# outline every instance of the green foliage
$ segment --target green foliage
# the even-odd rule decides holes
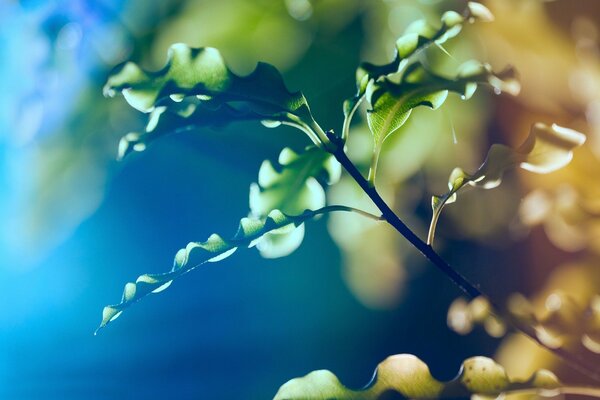
[[[464,63],[454,77],[441,76],[429,69],[420,55],[432,45],[442,49],[445,42],[459,34],[465,23],[476,20],[491,21],[494,16],[480,3],[469,2],[463,15],[450,11],[443,14],[439,28],[421,20],[413,23],[396,43],[397,56],[387,65],[361,64],[356,73],[357,93],[343,104],[345,119],[340,138],[325,132],[314,119],[303,93],[288,91],[281,75],[273,66],[261,63],[247,76],[238,76],[228,68],[218,50],[211,48],[192,49],[182,44],[172,45],[166,66],[158,72],[147,72],[134,63],[125,63],[109,78],[104,90],[109,97],[121,92],[132,107],[149,115],[144,132],[125,135],[119,146],[120,158],[132,151],[143,151],[149,142],[165,134],[204,126],[217,127],[233,121],[258,120],[268,127],[286,124],[304,131],[315,144],[298,153],[286,148],[280,153],[277,166],[268,160],[261,165],[257,182],[250,186],[250,217],[241,219],[237,234],[228,240],[214,233],[204,242],[192,242],[176,254],[172,269],[167,273],[141,275],[134,283],[126,283],[121,302],[104,308],[100,329],[115,319],[130,305],[151,293],[157,293],[169,287],[173,280],[203,264],[223,260],[241,247],[257,247],[264,257],[280,257],[290,254],[302,243],[306,220],[331,211],[351,211],[378,221],[386,221],[407,239],[455,282],[474,297],[481,291],[448,265],[431,247],[437,221],[445,204],[455,201],[457,192],[467,185],[489,189],[499,185],[505,170],[517,166],[536,173],[548,173],[564,166],[571,160],[573,149],[584,142],[585,137],[580,133],[554,125],[535,124],[527,140],[517,150],[501,145],[493,145],[481,167],[471,175],[457,167],[450,175],[448,193],[432,198],[433,215],[427,245],[411,231],[396,215],[375,189],[375,175],[379,155],[386,139],[404,125],[416,107],[423,106],[438,109],[451,91],[457,93],[464,99],[470,99],[480,84],[490,85],[497,92],[517,93],[520,88],[513,68],[495,74],[488,64],[475,61]],[[488,358],[476,357],[465,360],[456,379],[441,383],[431,375],[426,364],[414,356],[405,354],[390,357],[380,364],[371,383],[362,390],[345,388],[330,371],[315,371],[304,377],[292,380],[281,387],[275,398],[279,400],[310,399],[382,399],[394,394],[413,399],[464,398],[474,395],[496,397],[506,393],[559,389],[559,382],[552,373],[541,369],[526,381],[512,381],[501,366]],[[345,153],[344,145],[352,118],[364,98],[368,102],[367,122],[374,141],[372,163],[367,181]],[[381,217],[344,205],[326,206],[326,187],[339,181],[342,165],[358,185],[382,213]],[[538,335],[559,330],[553,316],[542,321],[532,314],[526,314],[520,321],[535,327],[539,340],[550,349],[555,343]],[[479,302],[478,307],[462,304],[473,322],[501,325],[500,321],[489,316],[490,306]],[[590,330],[580,333],[590,346],[599,346],[598,321],[594,316]],[[594,314],[599,308],[597,300],[591,308]]]
[[[326,203],[325,189],[322,185],[329,185],[337,182],[341,174],[341,166],[332,155],[312,145],[299,155],[287,147],[280,153],[278,161],[280,166],[277,170],[269,160],[265,160],[259,169],[258,182],[251,185],[250,190],[250,212],[253,217],[264,218],[272,209],[278,209],[289,215],[297,215],[307,210],[314,210],[324,207]],[[285,256],[291,253],[301,244],[304,234],[304,227],[302,225],[290,232],[273,232],[266,234],[257,247],[263,257],[272,258]]]
[[[539,370],[526,381],[517,381],[509,379],[503,367],[486,357],[473,357],[464,361],[456,378],[447,382],[440,382],[432,376],[427,365],[415,356],[407,354],[402,354],[389,357],[378,366],[371,382],[360,390],[353,390],[344,386],[332,372],[325,370],[315,371],[301,378],[294,379],[283,385],[275,396],[275,400],[327,400],[331,399],[342,400],[375,400],[387,398],[395,394],[412,399],[446,399],[467,398],[476,395],[494,398],[512,392],[524,392],[535,393],[539,391],[556,389],[560,387],[558,379],[548,370]]]
[[[201,127],[208,127],[217,128],[222,127],[234,121],[253,120],[263,120],[262,116],[245,109],[241,109],[209,99],[200,100],[196,97],[187,97],[178,102],[172,102],[167,106],[163,105],[155,107],[149,112],[147,124],[143,132],[131,132],[120,139],[118,156],[120,160],[132,151],[144,151],[150,142],[168,134],[185,131]]]
[[[250,208],[253,216],[263,216],[275,208],[289,215],[296,215],[308,209],[317,209],[325,206],[325,192],[319,181],[327,185],[336,183],[339,179],[341,172],[341,166],[332,155],[316,147],[312,146],[299,154],[288,148],[282,150],[277,161],[280,165],[277,169],[269,160],[265,160],[259,169],[258,183],[251,186],[250,191]]]
[[[213,48],[204,48],[194,49],[182,44],[174,44],[169,50],[167,63],[164,68],[156,72],[147,72],[134,63],[128,62],[117,69],[109,78],[104,88],[105,95],[113,96],[120,91],[130,105],[140,111],[147,113],[159,109],[150,119],[149,126],[155,126],[166,110],[172,109],[175,115],[185,118],[194,114],[190,109],[190,104],[197,109],[199,104],[205,106],[213,119],[226,120],[255,118],[270,122],[285,123],[303,130],[318,145],[328,142],[326,135],[314,120],[304,95],[299,92],[291,92],[286,88],[281,75],[274,66],[261,62],[249,76],[238,76],[228,68],[219,51]],[[196,98],[182,107],[178,103],[189,97]]]
[[[429,231],[428,240],[430,245],[433,241],[436,225],[442,210],[445,205],[456,201],[457,192],[468,185],[487,189],[491,189],[500,185],[504,172],[508,169],[518,166],[529,171],[542,174],[553,172],[567,165],[573,157],[573,149],[584,144],[586,137],[582,134],[573,130],[561,127],[555,124],[550,127],[541,123],[536,123],[532,127],[526,140],[519,148],[513,149],[507,146],[498,144],[492,145],[484,162],[474,174],[467,174],[460,168],[455,168],[450,175],[448,183],[449,191],[441,196],[432,196],[432,203],[433,214]]]
[[[561,348],[566,347],[577,348],[582,347],[593,353],[600,354],[600,295],[596,294],[585,304],[574,299],[571,295],[558,291],[552,293],[546,297],[544,311],[540,313],[536,311],[532,302],[520,294],[513,294],[508,300],[506,313],[501,319],[515,319],[532,328],[538,340],[550,348]],[[502,337],[506,330],[497,328],[505,324],[496,316],[497,310],[493,310],[489,303],[486,299],[479,297],[468,302],[463,299],[455,299],[448,312],[448,324],[452,329],[461,334],[469,334],[475,325],[481,324],[489,334],[495,337]]]
[[[370,82],[376,81],[381,77],[398,72],[408,66],[420,52],[425,50],[432,45],[440,46],[460,33],[465,22],[472,22],[476,20],[491,21],[493,17],[490,11],[482,5],[474,2],[469,2],[464,16],[452,11],[447,11],[441,18],[441,25],[438,29],[424,20],[416,21],[410,25],[396,43],[396,56],[392,62],[384,65],[376,65],[366,62],[357,67],[356,76],[357,94],[344,103],[345,114],[350,118],[353,110],[360,101],[365,93]]]
[[[406,122],[414,108],[421,106],[426,106],[437,110],[445,101],[449,91],[459,93],[463,99],[469,99],[474,93],[478,84],[489,84],[497,90],[502,90],[517,94],[519,88],[513,68],[498,74],[493,73],[490,66],[472,61],[464,64],[455,78],[449,79],[434,74],[420,64],[414,64],[401,75],[399,82],[394,82],[395,75],[378,82],[371,82],[367,89],[367,99],[372,108],[368,113],[368,124],[374,138],[375,145],[374,152],[379,153],[385,140]]]
[[[272,210],[267,217],[262,219],[252,218],[242,218],[237,233],[230,239],[225,239],[214,233],[205,242],[192,242],[177,252],[171,271],[158,274],[145,274],[138,277],[135,282],[126,283],[121,302],[117,304],[104,307],[102,319],[99,329],[104,327],[121,315],[124,309],[151,293],[158,293],[169,287],[173,280],[208,262],[215,262],[223,260],[232,254],[240,247],[255,247],[266,234],[276,232],[283,233],[291,231],[309,219],[327,210],[308,211],[298,216],[288,216],[278,210]]]
[[[444,102],[449,90],[462,93],[465,99],[471,96],[479,83],[489,83],[496,88],[514,93],[519,90],[511,70],[505,72],[502,78],[495,77],[488,65],[470,62],[462,67],[458,77],[452,80],[440,77],[427,70],[417,57],[432,45],[444,50],[442,44],[459,34],[465,22],[473,22],[477,20],[488,21],[494,20],[491,12],[483,5],[470,1],[463,15],[450,10],[442,15],[440,27],[436,27],[423,20],[414,21],[396,42],[396,58],[386,65],[361,64],[356,73],[357,94],[345,101],[343,108],[345,117],[342,138],[347,137],[351,120],[362,100],[366,98],[369,104],[368,123],[374,137],[373,157],[369,179],[373,185],[375,177],[378,160],[384,140],[406,122],[413,108],[423,105],[436,109]],[[502,79],[509,79],[510,83],[504,83]]]

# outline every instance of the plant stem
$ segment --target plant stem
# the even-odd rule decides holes
[[[366,180],[347,156],[343,149],[343,145],[338,145],[336,150],[333,154],[337,160],[359,185],[379,209],[382,213],[383,218],[400,233],[427,258],[437,267],[443,271],[448,277],[468,295],[473,298],[484,295],[479,289],[449,265],[434,251],[432,247],[423,242],[411,229],[406,226],[381,197],[374,187]]]
[[[427,241],[428,246],[432,246],[434,238],[435,232],[435,231],[440,214],[440,209],[438,210],[434,209],[433,211],[432,218],[430,222],[430,226],[428,232]]]
[[[505,391],[504,395],[538,395],[547,398],[555,398],[559,395],[565,395],[580,396],[600,398],[600,388],[584,386],[563,386],[553,389],[530,388]]]
[[[382,213],[382,218],[390,224],[467,295],[471,298],[486,296],[494,309],[499,309],[479,288],[478,285],[474,284],[448,264],[433,248],[418,237],[394,212],[383,199],[376,190],[364,177],[348,157],[344,150],[344,144],[330,134],[330,139],[337,142],[336,150],[332,153],[335,157],[379,209]],[[538,339],[534,328],[514,318],[509,318],[508,321],[514,329],[524,334],[549,351],[561,358],[574,369],[600,383],[600,366],[590,362],[578,355],[560,348],[556,349],[550,348]]]
[[[370,165],[367,181],[370,187],[374,188],[375,186],[375,179],[377,171],[377,168],[379,160],[379,156],[381,151],[381,147],[377,142],[374,146]]]
[[[351,212],[355,213],[367,218],[371,219],[375,221],[386,221],[383,215],[379,216],[375,215],[363,210],[348,206],[342,205],[330,205],[317,210],[313,212],[315,215],[338,211]]]
[[[349,135],[350,125],[352,121],[353,117],[364,98],[364,93],[355,101],[351,109],[348,110],[344,118],[342,130],[342,141],[345,142],[347,141]],[[351,101],[350,99],[346,101]],[[346,106],[346,103],[343,104]]]

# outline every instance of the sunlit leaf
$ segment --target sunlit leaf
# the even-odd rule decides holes
[[[474,174],[468,174],[460,168],[455,168],[450,175],[448,185],[449,191],[442,196],[432,196],[432,204],[433,214],[427,242],[432,243],[438,218],[444,206],[455,201],[457,192],[467,185],[488,189],[494,188],[501,184],[503,175],[506,170],[517,166],[529,171],[537,173],[550,173],[567,165],[573,157],[573,150],[584,143],[586,138],[583,134],[573,130],[559,126],[555,124],[550,127],[541,123],[536,123],[532,127],[526,140],[519,148],[515,149],[499,144],[492,145],[484,162]]]
[[[275,396],[275,400],[327,400],[331,399],[342,400],[375,400],[389,398],[394,395],[412,399],[444,399],[467,398],[476,395],[494,398],[513,391],[528,392],[534,394],[539,391],[557,389],[561,386],[553,372],[545,370],[539,370],[526,381],[518,381],[510,379],[502,366],[487,357],[473,357],[464,361],[457,377],[450,381],[444,382],[439,381],[432,376],[427,365],[415,356],[407,354],[402,354],[389,357],[379,364],[372,380],[363,390],[353,390],[345,387],[334,374],[326,370],[315,371],[301,378],[294,379],[283,385]]]
[[[128,62],[117,69],[109,78],[104,88],[104,93],[108,96],[113,96],[120,91],[131,106],[143,112],[151,112],[159,107],[176,108],[181,117],[180,108],[175,105],[188,97],[195,97],[202,102],[210,100],[213,113],[221,110],[227,113],[231,111],[230,107],[258,118],[293,125],[311,134],[309,127],[322,133],[312,116],[307,101],[301,92],[289,92],[279,71],[269,64],[259,63],[254,71],[248,76],[238,76],[230,70],[218,50],[213,48],[191,48],[183,44],[173,44],[169,50],[167,63],[164,68],[156,72],[147,72],[134,63]],[[161,119],[162,110],[155,118]],[[318,143],[318,139],[313,135],[312,139]],[[218,105],[229,105],[219,109]]]
[[[341,166],[332,155],[316,147],[312,146],[299,154],[288,148],[284,149],[280,154],[278,160],[279,166],[274,166],[269,160],[265,160],[259,169],[258,183],[252,185],[250,192],[250,208],[253,216],[263,216],[273,209],[278,209],[287,214],[292,215],[300,214],[307,209],[316,209],[325,206],[325,192],[319,181],[328,184],[333,184],[339,179],[341,172]]]
[[[250,218],[242,218],[236,235],[230,239],[225,239],[214,233],[205,242],[192,242],[177,252],[171,272],[156,274],[145,274],[138,277],[135,283],[126,283],[121,302],[104,308],[102,319],[99,329],[103,328],[110,322],[114,320],[128,307],[150,293],[156,293],[166,289],[174,280],[197,267],[208,262],[215,262],[223,260],[232,254],[240,247],[252,247],[260,243],[265,234],[280,231],[289,231],[299,226],[309,219],[320,213],[321,211],[309,211],[297,216],[288,216],[278,210],[273,210],[264,219]]]
[[[366,97],[371,107],[367,115],[369,127],[372,133],[374,141],[374,155],[373,168],[376,167],[378,156],[385,140],[406,122],[414,108],[421,106],[426,106],[435,109],[439,108],[445,101],[450,91],[460,94],[463,99],[470,99],[479,84],[487,84],[492,86],[495,90],[504,91],[515,94],[519,89],[514,70],[510,68],[498,74],[494,73],[489,65],[478,63],[473,60],[462,65],[458,74],[455,78],[447,78],[439,76],[427,70],[420,64],[412,64],[400,78],[400,82],[395,82],[390,79],[370,83],[367,89]]]
[[[250,211],[252,216],[260,218],[265,217],[272,209],[277,209],[289,215],[297,215],[307,210],[313,210],[321,208],[326,205],[325,191],[323,185],[335,183],[339,179],[341,172],[341,166],[332,155],[312,145],[299,155],[287,147],[280,153],[278,162],[279,166],[275,167],[269,160],[265,160],[259,169],[258,183],[254,183],[250,188]],[[301,244],[304,234],[304,230],[301,226],[289,232],[279,232],[266,234],[258,247],[262,256],[270,258],[282,257],[291,253]]]
[[[345,124],[344,131],[346,131],[353,116],[364,96],[370,83],[388,75],[404,70],[416,57],[420,53],[434,44],[443,50],[442,44],[459,34],[465,22],[473,22],[477,20],[488,21],[494,20],[491,12],[484,6],[475,2],[470,2],[462,15],[454,11],[446,11],[441,18],[441,23],[439,27],[430,24],[424,20],[415,21],[407,27],[404,33],[396,42],[396,57],[388,64],[380,65],[364,62],[357,68],[356,75],[357,92],[354,96],[346,100],[343,107],[345,118]]]

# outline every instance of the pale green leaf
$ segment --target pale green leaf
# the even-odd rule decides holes
[[[433,196],[432,201],[433,214],[427,242],[432,243],[438,218],[444,206],[455,201],[457,192],[467,185],[488,189],[494,188],[500,185],[504,173],[508,168],[519,167],[532,172],[543,174],[552,172],[565,166],[570,162],[573,156],[573,150],[584,143],[586,138],[582,133],[556,125],[548,126],[541,123],[536,123],[532,127],[526,140],[519,148],[515,149],[499,144],[492,145],[484,162],[474,174],[468,174],[460,168],[456,168],[452,171],[448,183],[449,191],[441,196]]]
[[[325,191],[323,185],[335,183],[339,179],[341,172],[341,166],[332,155],[312,145],[299,155],[287,147],[280,153],[278,162],[279,166],[275,167],[269,160],[265,160],[259,169],[258,183],[251,184],[249,200],[251,216],[262,218],[275,208],[289,215],[297,215],[302,213],[306,210],[314,210],[324,207],[326,203]],[[285,256],[294,251],[302,242],[304,230],[301,226],[291,231],[267,234],[258,248],[264,257],[273,258]]]
[[[313,132],[317,131],[322,140],[325,135],[314,120],[305,97],[299,92],[290,92],[286,87],[279,71],[269,64],[259,63],[254,71],[248,76],[239,76],[230,70],[218,50],[213,48],[191,48],[184,44],[173,44],[169,50],[167,64],[158,72],[148,72],[131,62],[126,63],[117,69],[109,78],[104,88],[105,95],[113,96],[120,91],[131,106],[143,112],[151,112],[159,107],[174,108],[180,117],[185,117],[176,104],[192,96],[201,102],[210,101],[213,113],[221,110],[228,113],[232,110],[227,107],[219,109],[218,105],[225,105],[256,118],[287,123],[305,131],[315,142],[320,143]],[[164,110],[153,117],[159,120]],[[155,123],[151,120],[149,126]]]
[[[417,55],[431,46],[435,45],[441,48],[442,44],[459,34],[465,22],[473,22],[477,20],[488,21],[493,19],[491,12],[484,6],[475,2],[469,2],[467,8],[462,15],[454,11],[447,11],[442,15],[439,28],[423,20],[418,20],[408,26],[404,33],[396,42],[396,57],[388,64],[380,65],[364,62],[356,70],[356,83],[357,91],[355,95],[344,102],[343,108],[345,119],[343,132],[347,132],[352,118],[366,93],[369,84],[378,80],[383,77],[393,74],[405,69],[415,60]]]
[[[284,149],[279,156],[277,168],[269,160],[265,160],[259,169],[258,183],[252,185],[250,192],[250,208],[253,216],[263,216],[273,209],[278,209],[287,214],[292,215],[300,214],[307,209],[317,209],[325,206],[325,192],[318,180],[326,184],[333,184],[339,179],[341,172],[341,166],[332,155],[316,147],[312,146],[299,154],[288,148]]]
[[[282,386],[275,396],[274,400],[376,400],[388,398],[392,395],[398,395],[404,398],[417,399],[444,399],[467,398],[477,395],[494,398],[510,392],[528,392],[534,394],[540,391],[559,389],[560,383],[554,374],[546,370],[539,370],[526,381],[513,380],[508,377],[503,367],[487,357],[473,357],[464,361],[456,378],[446,382],[439,381],[432,376],[427,365],[415,356],[407,354],[402,354],[389,357],[379,364],[372,380],[364,389],[352,390],[343,385],[334,374],[327,370],[315,371],[301,378],[293,379]]]
[[[494,21],[494,17],[490,10],[482,4],[475,2],[470,1],[467,6],[469,14],[473,17],[485,22],[490,22]]]
[[[242,218],[236,235],[230,239],[225,239],[214,233],[205,242],[191,242],[184,248],[178,251],[175,257],[173,267],[169,272],[157,274],[146,274],[139,276],[135,282],[126,283],[121,302],[114,305],[106,306],[103,310],[102,320],[99,329],[103,328],[110,322],[116,319],[129,306],[151,293],[157,293],[165,289],[176,279],[199,266],[209,262],[215,262],[220,261],[234,253],[240,247],[252,247],[259,244],[264,235],[271,233],[284,232],[290,231],[304,223],[305,221],[327,210],[307,211],[297,216],[289,216],[278,210],[272,210],[266,218]]]
[[[445,101],[449,91],[455,92],[461,95],[463,99],[469,99],[473,94],[478,84],[487,84],[498,90],[516,94],[520,87],[516,80],[515,71],[509,68],[500,73],[494,73],[489,65],[470,61],[460,67],[459,72],[455,78],[447,78],[439,76],[427,70],[421,64],[412,64],[400,78],[400,82],[397,83],[389,79],[378,82],[370,82],[366,96],[371,108],[368,112],[368,124],[374,138],[376,152],[378,152],[386,139],[405,123],[413,109],[419,106],[426,106],[437,110]]]

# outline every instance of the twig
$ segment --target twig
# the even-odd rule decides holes
[[[451,266],[429,245],[422,240],[399,218],[378,193],[375,187],[371,186],[348,157],[344,150],[344,143],[331,133],[328,138],[336,145],[332,153],[337,160],[369,197],[382,213],[382,218],[390,224],[467,295],[471,298],[482,296],[488,297],[475,285]],[[572,368],[594,380],[600,383],[600,366],[591,363],[580,356],[559,348],[555,349],[547,346],[537,338],[534,328],[525,324],[511,317],[508,321],[513,328],[530,338],[549,351],[561,358]],[[490,299],[491,304],[494,309],[498,309]]]

